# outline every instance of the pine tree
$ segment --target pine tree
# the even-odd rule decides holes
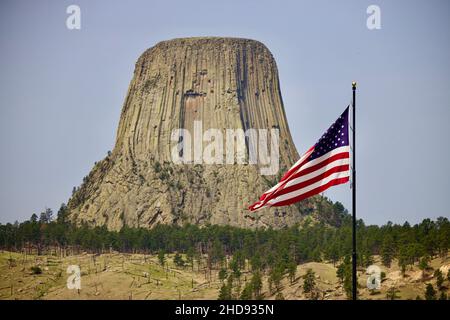
[[[432,284],[428,283],[430,284],[427,284],[425,292],[425,299],[428,300],[436,300],[436,292]]]
[[[228,280],[227,278],[227,283],[223,283],[219,292],[219,295],[218,300],[232,300],[233,298],[232,292],[233,286],[233,275],[229,275]]]
[[[219,239],[216,238],[213,242],[212,247],[209,253],[210,259],[211,264],[215,265],[215,264],[223,262],[225,258],[223,246]]]
[[[31,219],[30,217],[30,222],[32,223],[36,223],[38,220],[38,216],[36,214],[32,214]]]
[[[261,259],[259,252],[256,252],[251,256],[250,263],[253,271],[258,270],[260,270],[262,266]]]
[[[187,263],[191,265],[192,271],[194,270],[194,257],[195,253],[193,247],[191,246],[190,245],[186,253]]]
[[[241,273],[239,262],[237,257],[235,256],[234,255],[230,263],[230,267],[232,271],[235,278],[240,279]]]
[[[401,273],[404,278],[406,275],[406,264],[401,264]]]
[[[420,261],[419,265],[419,269],[422,270],[422,277],[426,276],[425,275],[425,271],[429,268],[428,261],[429,263],[429,258],[427,257],[423,257]]]
[[[174,257],[173,261],[175,265],[179,267],[183,267],[185,266],[185,262],[180,254],[177,252]]]
[[[60,208],[57,213],[57,217],[56,221],[60,224],[65,224],[67,223],[68,209],[64,202],[62,203],[60,207]]]
[[[341,263],[338,267],[336,273],[336,274],[338,278],[341,282],[344,282],[345,274],[345,267],[344,263]]]
[[[223,282],[227,277],[228,276],[227,274],[227,270],[225,268],[221,268],[218,275],[219,279]]]
[[[292,261],[288,263],[287,268],[290,281],[291,285],[295,279],[295,278],[297,267],[296,263],[293,261]]]
[[[334,267],[337,261],[338,261],[339,257],[338,245],[337,242],[333,242],[331,246],[329,246],[326,252],[326,258],[330,260],[333,264]]]
[[[251,300],[252,298],[252,286],[250,282],[247,282],[245,285],[243,290],[242,291],[240,298],[242,300]]]
[[[228,285],[228,284],[223,283],[220,289],[219,293],[218,300],[230,300],[232,299],[231,295],[231,291]]]
[[[261,275],[259,271],[256,271],[253,275],[251,282],[251,285],[255,299],[262,299],[261,294],[262,284],[262,280]]]
[[[308,269],[306,273],[303,278],[304,278],[303,289],[305,293],[311,293],[314,289],[316,285],[315,280],[315,273],[312,269]]]
[[[443,286],[444,280],[442,272],[438,269],[434,272],[434,276],[436,279],[436,284],[438,289],[441,290],[443,289]]]
[[[344,290],[348,299],[352,299],[353,295],[352,278],[352,273],[350,268],[349,268],[345,270],[347,271],[346,272],[343,286],[344,288]],[[358,292],[357,293],[358,295]]]
[[[164,250],[160,249],[158,253],[158,260],[162,267],[163,266],[165,265],[165,254]]]
[[[386,267],[390,267],[395,252],[394,247],[394,242],[392,236],[389,235],[384,238],[381,249],[381,256],[382,262]]]
[[[283,275],[283,271],[282,267],[278,265],[278,266],[272,268],[270,272],[269,279],[269,286],[271,291],[273,291],[274,288],[277,293],[279,291],[281,282]]]

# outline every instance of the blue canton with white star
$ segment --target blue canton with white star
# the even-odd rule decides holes
[[[315,146],[315,148],[309,159],[309,160],[313,160],[320,157],[336,148],[349,145],[348,124],[348,116],[349,108],[348,106],[342,114],[331,126],[318,141]]]

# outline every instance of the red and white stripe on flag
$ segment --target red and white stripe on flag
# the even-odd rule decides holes
[[[313,147],[310,148],[285,174],[277,184],[263,194],[258,201],[249,207],[249,210],[254,211],[267,207],[278,206],[286,206],[300,201],[312,196],[320,193],[333,186],[345,183],[349,181],[350,173],[350,152],[348,128],[348,107],[342,114],[324,134]]]

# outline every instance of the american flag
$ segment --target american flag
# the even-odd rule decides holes
[[[350,172],[349,168],[350,154],[348,127],[348,117],[349,106],[341,115],[312,147],[288,170],[277,184],[262,195],[258,201],[249,207],[250,212],[266,207],[290,205],[322,192],[332,186],[342,184],[349,181]]]

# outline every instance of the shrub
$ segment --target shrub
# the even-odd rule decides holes
[[[33,266],[29,269],[31,269],[32,274],[36,275],[38,274],[42,274],[42,269],[38,266]]]

